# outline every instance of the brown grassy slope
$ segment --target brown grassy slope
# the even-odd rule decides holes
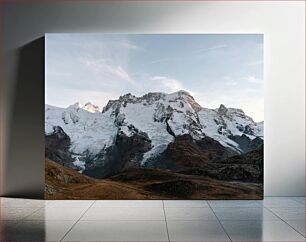
[[[162,196],[165,199],[262,199],[262,184],[249,183],[222,181],[202,176],[181,174],[163,170],[151,169],[134,169],[123,172],[112,177],[110,179],[123,182],[125,184],[129,184],[143,190],[154,192],[154,194]]]
[[[63,166],[53,161],[46,159],[45,164],[45,199],[135,199],[160,198],[154,196],[151,192],[147,192],[139,190],[132,186],[127,185],[121,182],[112,181],[108,180],[100,180],[91,178],[81,174],[69,168]]]
[[[81,174],[69,168],[64,167],[51,160],[46,159],[46,181],[45,198],[48,199],[177,199],[181,198],[186,199],[262,199],[262,185],[260,184],[221,181],[201,176],[189,175],[154,169],[136,169],[125,171],[109,179],[94,179]]]

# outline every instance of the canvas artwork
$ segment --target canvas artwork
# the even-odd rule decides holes
[[[263,101],[263,34],[46,34],[45,41],[45,199],[263,199],[263,148],[264,142]]]

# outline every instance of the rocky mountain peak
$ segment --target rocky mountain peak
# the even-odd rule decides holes
[[[221,115],[225,115],[228,111],[228,109],[224,106],[226,105],[221,104],[219,108],[218,109],[218,113]]]
[[[88,111],[94,113],[100,112],[99,108],[98,106],[91,103],[92,102],[88,102],[81,108]]]
[[[164,99],[166,94],[165,93],[157,92],[150,92],[146,94],[139,98],[142,100],[144,100],[148,103],[154,103],[152,102],[157,101],[163,99]]]
[[[109,100],[106,106],[103,108],[102,113],[106,112],[111,108],[115,110],[120,108],[121,105],[126,105],[126,103],[133,102],[135,102],[138,98],[130,93],[128,93],[119,97],[118,99],[114,100]]]
[[[150,92],[142,96],[138,97],[129,93],[126,94],[121,96],[116,100],[110,100],[107,104],[103,109],[103,113],[107,111],[111,108],[115,110],[116,109],[120,108],[121,105],[125,106],[128,103],[145,103],[149,105],[151,105],[156,102],[161,101],[177,102],[179,100],[185,100],[190,103],[191,106],[195,108],[196,111],[200,110],[201,106],[195,102],[193,96],[192,98],[191,94],[186,91],[181,90],[181,91],[176,92],[168,94],[160,92]]]
[[[126,93],[128,94],[124,94],[124,95],[119,97],[119,100],[124,101],[130,101],[135,100],[136,96],[135,96],[130,93]]]
[[[188,96],[193,98],[191,94],[187,91],[183,90],[180,90],[176,92],[174,94],[176,93],[177,95],[182,96]]]
[[[60,139],[65,139],[69,138],[62,128],[59,126],[54,126],[53,129],[54,130],[53,134]]]
[[[217,111],[221,116],[225,116],[232,117],[234,115],[244,118],[248,118],[247,117],[242,109],[232,108],[228,108],[223,104],[221,104],[217,110]]]

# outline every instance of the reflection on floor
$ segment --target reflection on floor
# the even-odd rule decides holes
[[[5,198],[1,198],[1,241],[17,240],[54,241],[242,241],[305,241],[305,197],[267,197],[262,201],[239,200],[217,201],[193,200],[121,200],[117,201],[103,200],[75,200],[71,201],[63,200],[51,201]]]

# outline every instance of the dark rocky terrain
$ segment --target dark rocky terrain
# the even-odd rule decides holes
[[[69,149],[71,145],[70,137],[66,134],[62,128],[58,126],[56,126],[53,133],[49,135],[45,135],[45,155],[48,159],[53,160],[65,166],[67,166],[76,169],[76,168],[73,164],[74,159],[72,158],[72,154],[70,150]]]
[[[126,136],[123,132],[117,135],[115,144],[112,146],[106,149],[105,153],[102,154],[103,157],[94,157],[99,162],[90,162],[86,163],[86,167],[84,173],[86,175],[97,178],[103,178],[108,177],[122,170],[130,168],[135,168],[140,167],[139,161],[142,159],[143,153],[147,152],[151,147],[150,141],[145,133],[138,133],[130,137]]]

